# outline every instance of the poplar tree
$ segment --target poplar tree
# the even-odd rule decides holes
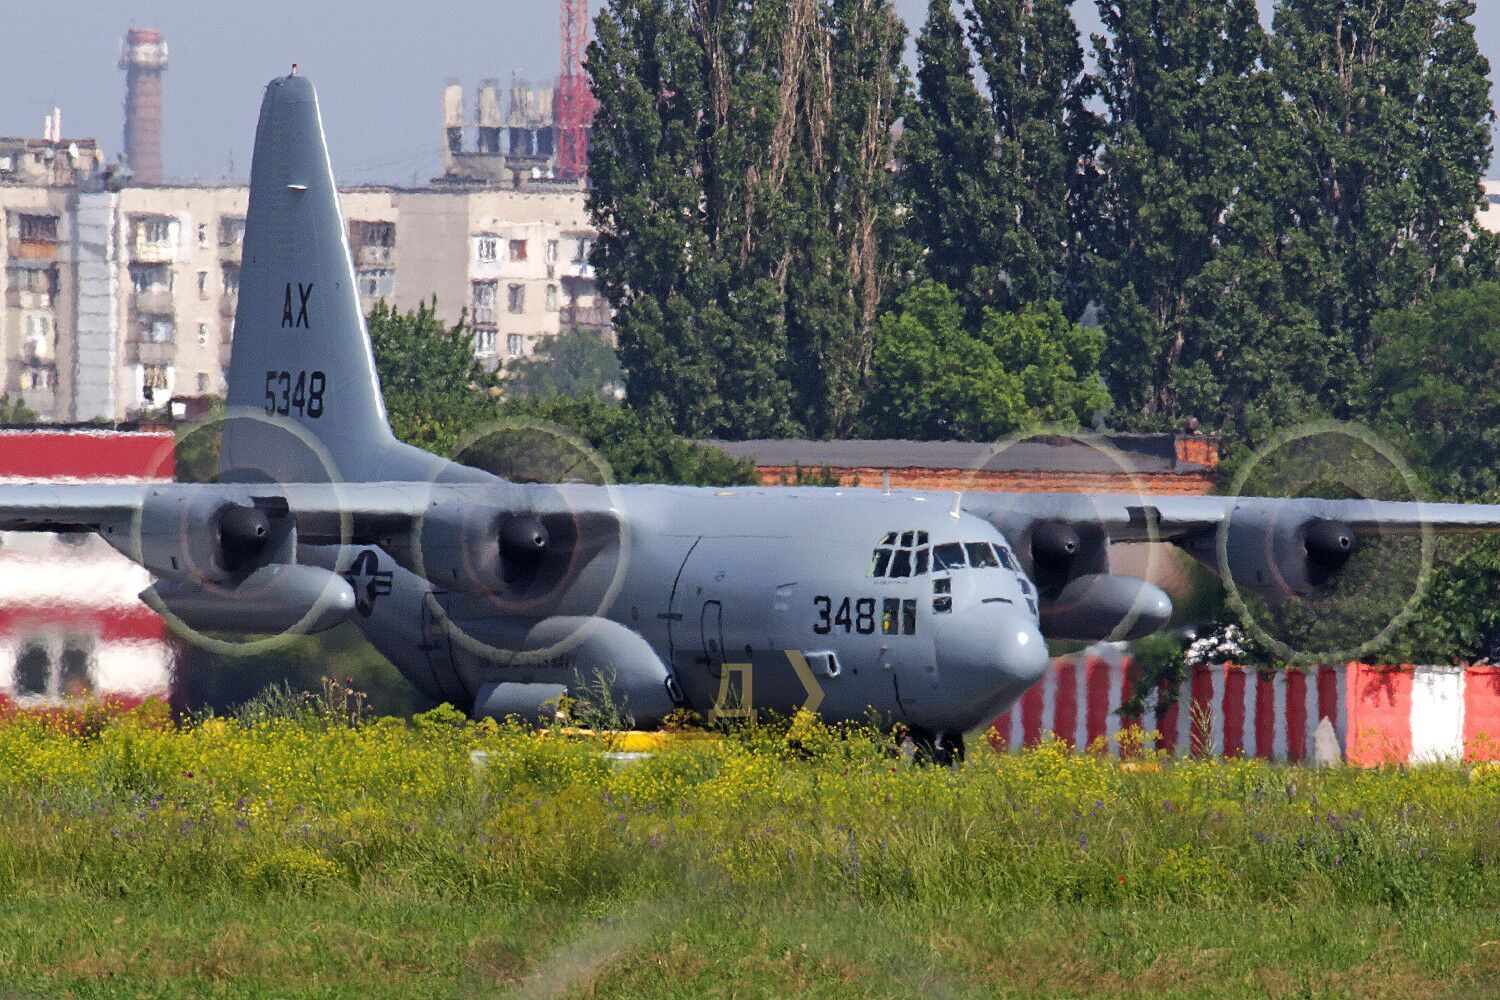
[[[963,6],[968,28],[961,24],[948,0],[932,0],[918,44],[918,95],[903,137],[903,182],[911,203],[911,233],[926,249],[926,273],[959,293],[971,323],[979,322],[985,307],[1013,309],[1055,298],[1067,299],[1075,316],[1085,304],[1076,281],[1097,122],[1086,106],[1089,90],[1078,33],[1067,0],[971,0]],[[975,80],[976,59],[985,81],[983,89]]]
[[[1167,426],[1193,415],[1212,427],[1251,435],[1271,424],[1318,411],[1327,374],[1311,315],[1287,277],[1305,269],[1306,243],[1281,210],[1273,191],[1295,158],[1287,148],[1281,96],[1267,64],[1270,42],[1260,24],[1254,0],[1186,0],[1168,5],[1149,0],[1100,0],[1099,9],[1109,37],[1095,37],[1099,94],[1106,116],[1091,257],[1091,285],[1107,333],[1106,374],[1116,404],[1136,425]]]
[[[1482,194],[1479,180],[1490,161],[1493,112],[1489,102],[1488,63],[1477,47],[1472,20],[1477,6],[1470,0],[1283,0],[1275,13],[1275,65],[1301,155],[1285,186],[1287,214],[1316,239],[1317,268],[1309,295],[1328,343],[1348,346],[1364,371],[1374,355],[1371,322],[1379,311],[1417,304],[1433,289],[1463,282],[1467,268],[1493,269],[1494,245],[1490,237],[1475,238],[1473,222]],[[1350,379],[1347,409],[1358,410],[1363,393],[1359,381]]]
[[[887,235],[895,228],[896,198],[886,167],[892,158],[891,126],[905,109],[904,30],[886,0],[609,0],[600,16],[589,65],[600,106],[592,137],[590,207],[600,232],[593,259],[604,291],[617,311],[616,326],[631,405],[660,416],[683,434],[737,438],[798,433],[844,434],[856,419],[870,362],[875,316],[894,265]]]

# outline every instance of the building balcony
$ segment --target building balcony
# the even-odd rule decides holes
[[[237,293],[232,293],[226,292],[220,296],[220,306],[219,311],[221,316],[225,318],[232,318],[236,315],[238,297]]]
[[[493,326],[496,322],[496,309],[492,306],[476,306],[473,311],[473,324],[476,326]]]
[[[47,292],[23,290],[12,283],[7,286],[5,298],[5,304],[8,308],[32,310],[53,310],[56,305],[55,296]]]
[[[159,288],[133,294],[131,304],[134,311],[138,314],[169,315],[175,311],[172,292],[163,288]]]
[[[130,261],[134,263],[175,263],[176,247],[168,244],[140,242],[133,242],[128,245]]]
[[[389,266],[393,257],[392,248],[387,246],[365,245],[355,248],[354,253],[356,264],[359,268]]]
[[[612,312],[608,305],[599,305],[587,306],[571,304],[563,307],[560,313],[560,321],[563,329],[575,328],[596,330],[602,332],[613,329]]]
[[[235,242],[236,243],[221,244],[218,249],[220,260],[226,262],[241,262],[243,253],[243,247],[241,243]]]
[[[126,342],[127,363],[159,365],[171,364],[175,362],[178,346],[173,342],[149,342],[133,339]]]
[[[25,239],[13,237],[8,239],[7,246],[8,255],[13,259],[32,260],[58,260],[58,244],[56,240],[36,239]]]

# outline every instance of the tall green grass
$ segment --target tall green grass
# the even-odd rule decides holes
[[[594,740],[467,721],[446,708],[406,721],[351,722],[348,713],[274,712],[262,705],[250,720],[206,718],[180,727],[151,711],[75,724],[20,717],[0,726],[0,894],[29,894],[56,888],[113,899],[251,901],[348,892],[486,904],[603,906],[626,900],[759,898],[938,907],[1082,907],[1106,911],[1168,905],[1233,911],[1250,905],[1380,907],[1398,913],[1427,908],[1490,908],[1500,896],[1500,770],[1460,766],[1374,771],[1294,769],[1255,761],[1135,760],[1073,755],[1057,743],[1007,757],[976,752],[957,769],[914,766],[878,732],[830,729],[809,717],[676,744],[649,759],[622,765]]]

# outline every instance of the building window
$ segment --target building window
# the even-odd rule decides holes
[[[34,351],[42,349],[50,342],[52,333],[52,319],[44,314],[26,314],[26,339],[29,345]]]
[[[474,323],[479,324],[490,324],[495,322],[498,289],[496,281],[477,281],[472,283],[472,293],[474,316]]]
[[[51,676],[51,657],[47,650],[38,643],[27,646],[16,660],[14,675],[14,690],[17,697],[32,697],[45,696],[48,692]]]
[[[175,330],[175,325],[173,317],[164,315],[144,315],[140,320],[142,341],[148,343],[170,343],[174,340]]]
[[[475,354],[482,356],[490,356],[496,354],[497,344],[497,331],[493,329],[478,328],[475,334]]]
[[[129,268],[133,291],[137,295],[160,294],[170,293],[173,286],[173,273],[171,267],[165,264],[133,264]]]
[[[525,312],[525,287],[519,284],[511,284],[508,288],[508,311],[513,314],[519,314]]]
[[[549,284],[546,289],[546,307],[548,311],[558,311],[560,307],[559,298],[559,289],[557,285],[553,284]]]
[[[196,375],[197,385],[197,392],[201,395],[206,395],[209,391],[209,374],[200,372]]]
[[[197,343],[200,348],[208,346],[208,333],[207,324],[201,322],[197,324]]]
[[[153,403],[158,396],[164,396],[170,392],[171,376],[171,367],[164,365],[147,364],[142,366],[142,383],[141,400],[145,403]]]
[[[592,241],[587,238],[579,238],[576,243],[575,255],[573,259],[573,263],[578,264],[583,264],[587,262],[591,248]]]
[[[241,217],[231,217],[227,216],[220,219],[219,230],[219,246],[224,247],[234,247],[242,244],[245,230],[245,219]]]
[[[8,271],[8,282],[17,292],[44,295],[48,298],[48,304],[51,305],[56,296],[57,286],[57,271],[51,268],[12,267]]]
[[[517,358],[521,357],[524,349],[524,339],[523,335],[516,333],[507,334],[507,354],[512,358]]]
[[[528,248],[526,240],[510,240],[508,243],[508,259],[513,262],[525,262],[528,258]]]
[[[221,265],[221,273],[224,291],[228,295],[237,295],[240,287],[240,268],[238,264],[226,263]]]
[[[495,263],[498,258],[498,239],[494,237],[478,237],[477,242],[477,259],[479,263]]]
[[[53,242],[57,240],[58,219],[54,216],[47,216],[20,214],[18,220],[18,236],[23,241],[32,241]]]
[[[94,690],[92,671],[93,656],[87,640],[73,639],[64,646],[59,662],[59,681],[60,693],[66,698],[80,698],[90,696]]]
[[[559,251],[559,240],[548,240],[546,245],[545,258],[547,264],[554,264],[557,262]]]
[[[57,386],[57,376],[56,369],[50,366],[40,365],[29,365],[20,372],[19,381],[22,390],[33,390],[54,391]]]
[[[355,220],[350,222],[351,243],[355,248],[368,247],[391,248],[394,244],[394,223],[387,221],[371,221]]]
[[[357,275],[359,291],[362,296],[389,298],[393,296],[394,284],[394,270],[387,268],[361,269]]]
[[[209,245],[208,223],[199,223],[197,229],[197,240],[199,249],[208,249]]]
[[[197,287],[200,300],[206,300],[208,297],[207,283],[208,277],[208,271],[199,271],[197,274]]]
[[[169,217],[150,217],[142,220],[140,228],[141,240],[144,244],[159,247],[169,247],[176,244],[176,220]]]

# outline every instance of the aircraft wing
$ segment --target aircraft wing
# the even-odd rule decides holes
[[[1037,522],[1053,522],[1081,528],[1104,528],[1112,541],[1181,541],[1217,533],[1222,525],[1255,521],[1271,524],[1315,521],[1339,522],[1359,534],[1417,535],[1428,529],[1436,534],[1479,534],[1500,531],[1500,505],[1206,496],[1167,496],[1149,497],[1115,494],[1028,494],[1020,495],[965,495],[963,509],[991,521],[1004,531]]]
[[[193,519],[192,512],[215,511],[227,504],[272,507],[295,520],[300,538],[309,544],[373,544],[410,531],[419,519],[440,511],[474,507],[549,517],[567,515],[592,520],[616,521],[607,492],[594,487],[544,486],[493,481],[470,483],[342,483],[256,484],[251,483],[35,484],[0,485],[0,530],[68,533],[128,529],[134,519],[152,511],[180,511],[186,527]]]

